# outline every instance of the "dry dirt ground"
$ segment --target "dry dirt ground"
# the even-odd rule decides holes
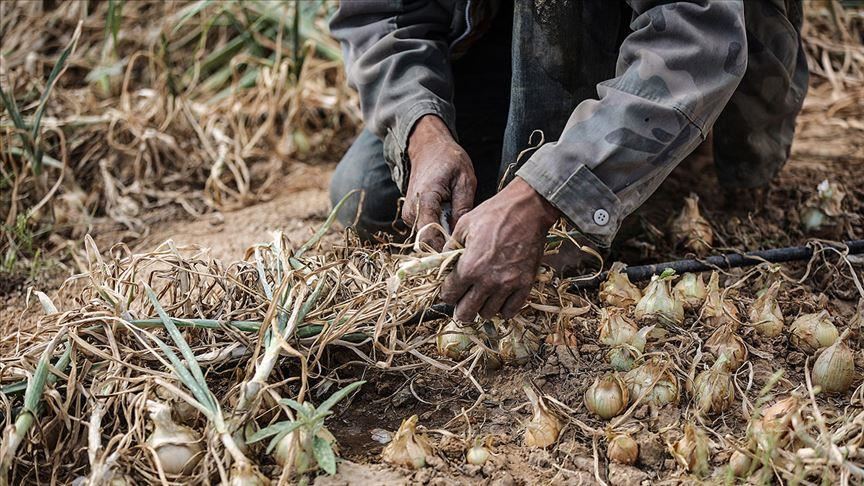
[[[635,418],[649,426],[637,436],[642,448],[638,468],[605,463],[604,455],[573,426],[566,429],[556,450],[550,451],[522,448],[519,423],[528,420],[531,412],[520,386],[530,381],[577,411],[577,418],[600,429],[604,424],[589,416],[582,405],[582,395],[597,373],[610,368],[602,359],[590,319],[585,319],[584,328],[576,331],[578,346],[548,346],[526,366],[477,375],[487,394],[479,407],[469,413],[472,434],[494,437],[495,458],[484,467],[464,465],[464,443],[448,434],[467,435],[468,421],[459,414],[477,400],[477,391],[459,372],[447,373],[431,368],[408,375],[367,371],[368,384],[348,408],[328,423],[339,441],[344,461],[335,477],[318,476],[314,484],[435,484],[476,483],[501,485],[549,483],[592,484],[602,480],[612,484],[640,484],[661,479],[673,480],[680,474],[661,437],[653,432],[683,420],[679,407],[637,411]],[[837,240],[864,236],[861,219],[864,188],[864,142],[847,137],[848,128],[814,123],[803,126],[791,158],[770,193],[766,210],[750,217],[732,217],[723,212],[715,177],[705,155],[690,158],[632,220],[630,234],[616,246],[613,256],[623,256],[632,264],[650,260],[661,261],[680,256],[663,238],[670,216],[680,209],[682,198],[692,189],[699,193],[706,214],[726,246],[742,249],[799,244],[807,237],[798,229],[795,209],[823,178],[842,183],[848,193],[844,208],[852,215],[831,235]],[[234,211],[208,215],[196,221],[167,221],[153,228],[148,236],[133,246],[143,251],[167,239],[211,248],[214,257],[227,261],[241,259],[248,245],[269,239],[272,230],[283,229],[293,241],[303,241],[326,216],[329,209],[327,185],[334,164],[327,162],[303,167],[284,183],[284,190],[268,201]],[[441,452],[441,459],[417,472],[377,464],[382,445],[374,439],[384,430],[394,432],[402,419],[416,413]],[[857,299],[849,284],[823,274],[807,282],[807,293],[784,296],[781,304],[788,316],[827,306],[841,322],[851,316]],[[800,370],[803,357],[787,350],[785,341],[753,342],[750,394],[755,393],[776,364]],[[25,308],[23,290],[3,295],[0,326],[8,332],[35,323],[36,310]],[[747,423],[739,412],[730,412],[710,424],[718,434],[735,437]],[[784,386],[788,389],[804,380],[801,374],[792,372]],[[711,460],[717,467],[729,458],[721,453]],[[438,325],[426,322],[424,332],[434,333]],[[111,241],[111,234],[94,235],[97,241]],[[788,265],[788,272],[800,272],[802,265]],[[339,239],[339,229],[333,229],[330,240]],[[674,339],[662,345],[675,347]],[[746,384],[748,376],[737,377]]]

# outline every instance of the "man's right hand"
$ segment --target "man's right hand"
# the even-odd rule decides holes
[[[449,226],[454,227],[459,218],[472,209],[477,184],[472,163],[468,155],[453,138],[446,124],[436,115],[426,115],[418,120],[410,136],[407,150],[411,166],[408,186],[402,213],[403,220],[409,225],[413,225],[418,230],[431,223],[440,223],[443,204],[450,202],[452,215]],[[437,230],[426,230],[421,235],[421,240],[439,251],[443,248],[445,238]]]

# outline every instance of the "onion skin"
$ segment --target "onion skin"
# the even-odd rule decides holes
[[[731,407],[735,399],[735,391],[731,376],[726,367],[727,358],[723,354],[711,368],[702,372],[695,378],[692,388],[693,401],[697,410],[702,414],[721,414]]]
[[[434,455],[434,451],[426,436],[416,433],[416,426],[418,419],[418,415],[414,415],[409,418],[404,420],[390,443],[389,442],[382,452],[382,458],[385,462],[414,469],[419,469],[425,467],[427,463],[427,458]]]
[[[628,344],[638,331],[636,326],[624,313],[621,309],[613,308],[608,310],[604,308],[601,312],[599,334],[599,339],[601,343],[610,346],[615,346],[623,344]]]
[[[669,365],[656,360],[652,360],[626,373],[624,380],[628,389],[629,397],[633,400],[638,400],[644,393],[643,402],[659,406],[677,402],[679,398],[679,390],[677,378],[669,369]]]
[[[751,325],[757,333],[767,338],[773,338],[779,336],[782,332],[784,324],[784,317],[777,301],[777,297],[780,287],[780,282],[776,281],[762,296],[756,299],[750,312],[750,321]]]
[[[772,452],[776,447],[784,448],[791,442],[791,428],[792,420],[796,417],[800,420],[800,405],[798,399],[794,396],[789,396],[776,402],[763,410],[759,418],[754,417],[751,423],[752,436],[756,439],[757,444],[762,452]]]
[[[637,320],[650,323],[657,322],[666,324],[679,325],[684,322],[684,310],[683,305],[680,301],[676,299],[671,289],[671,277],[654,276],[645,291],[643,296],[636,305],[635,314]]]
[[[685,273],[680,281],[673,287],[673,291],[679,298],[685,310],[692,310],[700,308],[703,304],[707,295],[707,288],[704,282],[702,274]]]
[[[706,477],[709,471],[709,443],[708,438],[704,431],[691,424],[686,424],[684,430],[684,436],[672,446],[672,452],[677,462],[688,471],[695,474],[700,477]]]
[[[491,453],[487,448],[482,445],[477,445],[472,447],[467,451],[466,456],[466,462],[469,464],[480,466],[484,465],[491,457]]]
[[[822,348],[830,346],[837,340],[839,334],[836,328],[830,319],[830,314],[825,310],[816,313],[804,314],[796,318],[790,327],[790,343],[805,353],[812,354]]]
[[[819,385],[824,393],[842,393],[848,390],[855,380],[854,353],[843,341],[849,331],[847,329],[842,337],[829,347],[821,351],[813,366],[811,377],[814,385]]]
[[[174,423],[171,417],[171,410],[169,406],[159,402],[148,400],[147,405],[155,428],[146,443],[155,451],[164,472],[171,475],[187,475],[192,473],[203,456],[203,448],[200,434],[188,427]]]
[[[526,328],[514,321],[511,321],[512,325],[508,334],[499,340],[499,355],[504,363],[516,365],[520,366],[528,363],[539,348],[539,341],[532,331]]]
[[[699,255],[704,255],[710,251],[713,243],[713,231],[710,224],[700,213],[698,205],[698,195],[691,193],[691,195],[685,199],[685,205],[679,216],[673,221],[672,228],[672,235],[676,243],[681,245]]]
[[[719,286],[719,274],[713,271],[707,285],[707,295],[701,309],[700,313],[703,320],[712,327],[719,327],[725,324],[729,324],[737,326],[738,315],[738,309],[734,304],[724,298]]]
[[[595,379],[594,383],[587,389],[584,398],[585,405],[588,410],[603,419],[607,420],[623,413],[628,404],[629,396],[627,386],[618,374],[616,373]]]
[[[751,468],[752,461],[749,455],[736,449],[729,458],[729,467],[735,477],[741,478],[745,478],[748,474]]]
[[[473,328],[469,327],[460,327],[455,320],[450,320],[436,336],[436,345],[438,353],[442,356],[458,361],[464,359],[474,344],[470,338]]]
[[[610,439],[607,448],[607,456],[611,462],[627,465],[631,465],[635,464],[638,458],[639,449],[638,444],[629,434],[618,434]]]
[[[729,370],[734,370],[738,368],[747,360],[748,352],[745,344],[742,338],[735,333],[732,326],[728,324],[720,327],[709,337],[705,344],[706,349],[710,351],[715,357],[726,356],[727,361],[726,365]]]
[[[642,296],[641,290],[629,281],[629,277],[623,272],[625,265],[620,262],[614,262],[607,274],[607,278],[601,285],[599,295],[601,301],[613,307],[626,308],[630,307],[636,304]]]
[[[525,385],[524,390],[530,401],[534,410],[532,418],[526,425],[524,437],[525,445],[529,447],[546,448],[556,443],[562,427],[561,421],[548,407],[543,398],[536,393],[533,388]]]

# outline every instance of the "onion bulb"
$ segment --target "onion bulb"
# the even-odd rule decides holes
[[[310,438],[306,429],[300,428],[288,434],[280,440],[273,452],[274,458],[279,465],[284,468],[289,464],[293,455],[293,466],[295,471],[302,474],[306,472],[313,471],[318,469],[318,464],[313,451],[313,442]],[[336,451],[336,439],[329,430],[322,426],[317,433],[317,437],[327,442]]]
[[[616,346],[622,344],[629,343],[632,338],[639,330],[636,326],[625,314],[623,310],[615,308],[601,309],[599,333],[600,342],[609,346]]]
[[[806,353],[812,354],[819,349],[832,345],[838,339],[838,331],[830,319],[830,315],[826,309],[816,313],[804,314],[800,316],[794,321],[790,327],[790,340],[793,345]]]
[[[746,477],[750,470],[752,460],[748,454],[739,450],[735,450],[731,455],[729,461],[729,468],[734,476],[740,478]]]
[[[680,325],[684,322],[684,311],[682,303],[675,298],[671,290],[671,281],[674,276],[668,269],[662,275],[652,277],[651,281],[645,291],[643,296],[636,305],[635,314],[637,320],[651,322]]]
[[[707,295],[707,288],[704,282],[702,274],[685,273],[677,284],[673,287],[673,291],[681,301],[685,310],[692,310],[700,308],[704,302]]]
[[[691,424],[687,424],[684,428],[684,436],[674,444],[671,451],[677,462],[688,471],[698,476],[703,477],[707,475],[709,471],[710,446],[707,434],[700,428]]]
[[[794,396],[788,396],[763,409],[760,417],[751,419],[751,427],[752,435],[756,440],[757,445],[762,452],[771,452],[788,445],[791,440],[792,422],[796,417],[800,421],[800,406],[798,398]]]
[[[670,365],[662,363],[655,359],[647,362],[627,372],[624,379],[628,389],[629,397],[634,400],[641,400],[656,406],[660,406],[678,401],[679,395],[679,390],[677,378],[669,369]]]
[[[607,420],[623,413],[627,406],[629,398],[627,386],[622,379],[617,373],[613,373],[600,378],[595,378],[594,383],[585,391],[584,400],[587,409],[591,412],[603,419]]]
[[[534,389],[526,385],[524,390],[533,408],[533,414],[531,420],[526,424],[524,433],[525,445],[531,447],[544,448],[548,447],[556,442],[563,426],[560,419],[550,409],[543,398],[536,393]]]
[[[654,328],[654,326],[649,326],[641,329],[630,337],[629,341],[615,346],[607,352],[606,356],[607,360],[616,371],[628,371],[632,369],[636,360],[642,356],[647,340],[647,336]]]
[[[805,230],[809,231],[818,230],[833,217],[839,216],[843,214],[842,207],[842,201],[845,195],[837,184],[832,184],[826,179],[821,182],[817,187],[817,192],[805,203],[805,207],[801,212],[801,223]]]
[[[417,469],[421,468],[426,466],[428,458],[434,456],[434,450],[425,435],[420,434],[416,432],[416,426],[418,419],[418,415],[414,415],[409,418],[404,420],[390,443],[386,446],[382,452],[382,458],[385,462],[396,465]]]
[[[830,393],[842,393],[849,389],[855,379],[854,353],[843,341],[849,332],[848,328],[835,343],[821,351],[814,364],[811,374],[813,384],[820,386],[823,392]]]
[[[499,354],[503,361],[508,364],[523,365],[529,362],[532,357],[539,348],[539,341],[532,331],[515,321],[511,321],[510,332],[499,340]]]
[[[439,332],[436,337],[437,350],[440,355],[458,361],[460,361],[466,357],[473,345],[470,335],[473,334],[473,328],[469,326],[462,327],[457,324],[456,320],[450,320]]]
[[[698,196],[692,193],[689,197],[685,198],[685,205],[678,217],[672,222],[672,235],[676,243],[681,245],[699,255],[704,255],[711,249],[713,242],[713,232],[711,226],[708,222],[700,213],[698,205]]]
[[[267,486],[271,483],[269,479],[258,471],[257,467],[247,462],[236,462],[232,465],[229,479],[228,486]]]
[[[166,404],[148,399],[147,405],[154,429],[147,441],[148,446],[154,450],[164,472],[171,475],[191,474],[203,456],[203,448],[200,434],[187,426],[176,424],[171,417],[171,408]]]
[[[730,409],[736,397],[731,375],[727,369],[727,355],[721,355],[710,369],[700,372],[694,380],[691,391],[695,407],[700,414],[718,414]]]
[[[639,449],[638,444],[629,434],[616,434],[609,440],[607,450],[607,456],[611,462],[627,465],[633,465],[637,461]]]
[[[713,327],[718,327],[725,324],[734,323],[737,327],[738,313],[737,307],[731,302],[725,299],[722,294],[719,287],[719,274],[713,271],[707,286],[707,295],[701,310],[701,315],[707,324]]]
[[[777,301],[777,296],[782,282],[777,281],[768,288],[766,292],[756,299],[750,311],[750,317],[751,325],[757,333],[765,337],[770,338],[776,337],[780,335],[783,329],[784,321],[782,312]]]
[[[614,262],[607,274],[607,277],[600,288],[599,296],[601,301],[607,304],[615,307],[626,308],[636,304],[642,296],[640,289],[630,282],[629,278],[624,271],[625,265],[620,262]]]
[[[737,369],[747,360],[748,352],[743,339],[734,332],[734,328],[731,323],[722,326],[714,331],[705,344],[706,349],[712,353],[718,360],[721,356],[725,355],[728,361],[726,365],[728,369],[733,370]]]
[[[478,440],[466,453],[466,462],[473,465],[482,466],[492,457],[491,446],[491,437],[486,439],[485,444]]]

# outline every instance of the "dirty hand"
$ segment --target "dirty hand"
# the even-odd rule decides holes
[[[408,153],[411,166],[408,186],[401,216],[407,225],[415,225],[417,231],[430,223],[440,223],[443,204],[448,203],[452,206],[451,227],[455,226],[459,218],[472,209],[476,188],[476,179],[470,158],[454,139],[446,125],[438,116],[426,115],[417,122],[409,138]],[[420,234],[422,240],[440,252],[444,244],[444,236],[438,231],[430,229]]]
[[[528,296],[540,263],[548,230],[560,216],[560,212],[541,196],[522,179],[517,177],[498,194],[480,205],[459,220],[448,247],[464,246],[465,250],[459,259],[455,269],[449,274],[442,287],[440,296],[445,302],[456,305],[454,317],[463,322],[472,322],[478,313],[487,319],[500,314],[505,318],[511,318],[518,312]]]

